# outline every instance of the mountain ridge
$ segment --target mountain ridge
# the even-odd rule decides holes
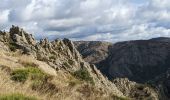
[[[4,93],[14,93],[18,91],[27,95],[32,95],[31,93],[37,94],[35,96],[40,98],[44,100],[48,99],[50,97],[51,100],[55,100],[57,98],[60,100],[68,100],[72,99],[79,100],[125,100],[133,99],[146,100],[144,99],[158,100],[159,99],[157,91],[151,87],[142,85],[143,84],[136,83],[124,78],[118,78],[114,81],[109,81],[107,77],[106,77],[98,70],[94,64],[104,60],[108,55],[101,57],[96,63],[90,64],[83,60],[82,56],[76,49],[79,45],[73,44],[76,42],[73,42],[68,39],[57,39],[53,41],[50,41],[46,38],[42,39],[37,43],[34,37],[17,26],[12,26],[9,32],[0,32],[0,46],[3,48],[0,48],[1,53],[0,54],[0,75],[3,79],[0,78],[2,80],[2,84],[8,84],[0,88],[0,96],[5,90],[9,90]],[[100,43],[93,42],[88,44],[87,48],[95,46],[94,50],[99,50],[97,54],[99,54],[98,58],[103,54],[107,54],[107,49],[103,48],[96,48],[101,45],[107,47],[105,48],[110,48],[111,43],[104,43],[100,42]],[[11,91],[12,84],[15,89]],[[21,88],[25,89],[27,93],[24,92]],[[20,77],[20,75],[24,74],[24,77]],[[38,78],[38,82],[34,79]],[[21,84],[19,88],[17,84]],[[40,77],[39,74],[44,76]]]
[[[168,100],[169,96],[169,87],[168,83],[169,83],[168,79],[169,79],[167,75],[163,74],[168,73],[167,70],[169,69],[170,63],[169,65],[170,51],[170,46],[169,42],[170,38],[166,37],[157,37],[159,38],[155,38],[147,40],[136,40],[119,42],[111,45],[111,46],[105,48],[106,51],[105,58],[99,62],[95,63],[95,64],[99,70],[111,80],[113,80],[116,78],[128,78],[129,80],[144,84],[148,82],[148,81],[152,81],[152,83],[158,82],[159,84],[151,84],[149,85],[154,85],[161,93],[163,96],[165,93],[168,98],[161,99],[164,100]],[[91,48],[86,48],[89,50],[83,50],[86,51],[90,51],[90,50],[94,52],[90,55],[84,55],[84,57],[87,62],[91,63],[88,58],[90,57],[94,57],[94,63],[95,61],[95,57],[98,57],[103,55],[99,55],[98,56],[96,52],[101,50],[97,50],[95,51],[92,46]],[[101,45],[97,45],[100,47],[95,47],[99,49],[105,47]],[[81,52],[78,47],[79,52],[83,54],[86,54],[82,52]],[[153,79],[155,78],[158,77],[156,82]],[[160,80],[164,80],[163,82],[159,82],[157,81],[162,81]],[[160,85],[164,88],[160,88],[159,86]],[[165,76],[167,77],[162,77]]]

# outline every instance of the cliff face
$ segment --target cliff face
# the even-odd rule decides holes
[[[108,56],[108,48],[112,46],[112,43],[107,42],[95,41],[76,41],[74,42],[75,46],[79,52],[80,52],[84,59],[86,61],[92,64],[97,64],[102,61],[106,59]]]
[[[148,41],[143,40],[139,41],[141,40],[137,41],[123,42],[115,44],[110,49],[109,56],[105,61],[104,63],[108,64],[108,68],[106,69],[103,66],[102,68],[106,70],[109,73],[109,77],[111,78],[118,77],[127,77],[132,80],[139,82],[145,82],[149,80],[154,78],[156,76],[166,72],[170,65],[169,61],[170,47],[169,43],[149,40]]]
[[[169,97],[169,85],[167,84],[169,79],[166,73],[168,73],[167,71],[170,67],[170,40],[169,38],[165,38],[161,37],[162,38],[156,38],[148,40],[144,40],[130,41],[116,43],[112,45],[107,48],[107,53],[105,59],[104,59],[96,64],[96,65],[100,71],[104,74],[111,80],[112,80],[116,78],[127,78],[132,81],[134,81],[138,83],[147,83],[148,81],[152,81],[151,85],[154,85],[160,92],[161,90],[161,96],[163,92],[164,97]],[[87,48],[88,49],[83,51],[88,51],[91,49]],[[102,46],[100,47],[96,47],[98,48],[102,48]],[[93,58],[92,54],[87,56],[92,56]],[[84,57],[87,58],[86,54]],[[164,98],[165,100],[168,98]],[[80,53],[82,53],[81,50]],[[154,81],[157,80],[156,82]]]

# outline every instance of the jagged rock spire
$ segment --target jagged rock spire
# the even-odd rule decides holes
[[[36,42],[32,35],[27,33],[28,32],[26,32],[21,28],[20,28],[17,26],[12,25],[11,29],[10,27],[10,32],[9,32],[11,37],[13,41],[19,43],[24,44],[28,44],[35,45],[36,43]]]

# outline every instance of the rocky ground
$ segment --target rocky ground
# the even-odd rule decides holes
[[[41,39],[38,43],[31,34],[29,34],[23,30],[23,29],[13,25],[9,32],[0,32],[0,69],[0,85],[3,87],[0,87],[0,97],[2,94],[19,93],[23,94],[27,96],[33,96],[39,99],[50,100],[68,100],[72,99],[75,100],[138,100],[159,100],[158,94],[156,90],[149,86],[136,83],[132,82],[125,78],[118,78],[110,81],[98,70],[94,64],[97,64],[104,61],[109,55],[108,49],[111,45],[110,43],[94,42],[90,43],[89,41],[86,46],[85,42],[76,42],[74,47],[73,42],[68,39],[62,39],[64,40],[57,39],[53,41],[49,41],[48,39]],[[76,47],[83,52],[83,60],[82,57],[77,50]],[[92,57],[88,56],[86,59],[85,55],[87,54],[92,55]],[[87,60],[91,63],[85,62],[84,59]],[[92,48],[88,52],[87,48]],[[93,51],[97,51],[94,55]],[[104,56],[101,55],[104,54]]]
[[[47,39],[43,39],[39,41],[41,42],[36,42],[36,41],[31,34],[29,34],[22,29],[16,26],[12,26],[9,32],[0,32],[0,47],[1,52],[0,57],[0,83],[2,87],[0,87],[0,95],[6,94],[17,93],[21,93],[28,96],[34,96],[39,99],[50,100],[68,100],[72,99],[77,100],[113,100],[111,99],[119,100],[127,98],[121,91],[117,89],[116,85],[111,82],[101,74],[99,70],[95,66],[88,63],[84,61],[79,53],[76,49],[71,41],[67,39],[50,41]]]

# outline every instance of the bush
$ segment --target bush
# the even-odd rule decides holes
[[[49,76],[38,68],[34,67],[28,67],[27,70],[29,73],[32,81],[33,80],[46,80],[48,77]]]
[[[0,95],[0,100],[38,100],[34,97],[31,97],[25,96],[21,94],[11,94],[7,95]]]
[[[18,82],[25,82],[29,77],[31,81],[31,85],[32,89],[38,91],[39,89],[42,93],[46,93],[47,92],[51,94],[55,93],[59,90],[58,89],[53,83],[49,82],[50,78],[53,78],[49,75],[48,75],[38,68],[34,67],[25,67],[27,68],[23,69],[14,70],[11,75],[11,79]]]
[[[23,69],[16,69],[18,70],[14,70],[11,74],[11,79],[18,82],[24,82],[28,79],[29,73],[27,70]]]
[[[47,92],[51,94],[57,93],[58,92],[58,88],[52,83],[51,83],[47,80],[50,80],[50,78],[53,78],[49,75],[48,75],[39,69],[37,68],[31,67],[27,69],[30,74],[30,75],[32,82],[32,86],[31,86],[33,90],[39,91],[37,90],[39,90],[43,93],[47,93]]]
[[[12,44],[8,44],[10,50],[14,52],[18,49],[17,48],[16,45],[15,45],[11,43]]]
[[[45,83],[47,83],[47,81],[49,77],[49,76],[40,70],[41,69],[35,68],[28,68],[28,72],[30,73],[31,80],[33,81],[32,85],[32,89],[36,90],[38,88],[44,84]]]
[[[20,69],[14,70],[11,74],[11,79],[15,81],[21,82],[25,82],[28,78],[30,76],[32,80],[43,80],[48,76],[39,69],[35,67],[28,67],[24,69]]]
[[[93,78],[92,78],[87,70],[88,69],[82,68],[84,69],[81,69],[77,71],[76,71],[72,74],[77,78],[82,80],[87,81],[91,83],[94,83]]]

